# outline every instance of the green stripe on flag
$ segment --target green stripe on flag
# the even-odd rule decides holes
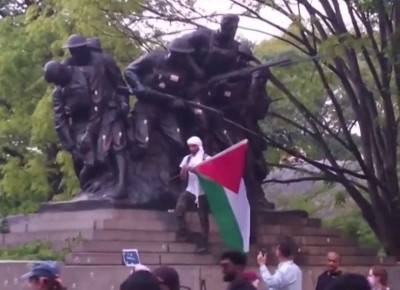
[[[239,226],[237,222],[224,188],[222,186],[199,174],[198,173],[199,180],[208,201],[211,211],[218,226],[222,239],[225,244],[227,248],[242,251],[244,250],[244,245],[243,240]]]

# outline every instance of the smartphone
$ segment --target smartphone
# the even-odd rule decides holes
[[[268,249],[266,247],[262,247],[260,250],[260,252],[264,255],[266,255],[268,253]]]

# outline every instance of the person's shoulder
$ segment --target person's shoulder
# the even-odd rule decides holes
[[[147,52],[148,53],[142,55],[139,59],[144,60],[156,60],[164,58],[167,54],[168,53],[164,50],[162,50],[156,49],[158,50],[154,50]]]
[[[291,265],[291,267],[301,272],[301,268],[295,263],[293,262]]]
[[[144,65],[154,65],[162,61],[166,55],[167,53],[166,51],[158,50],[154,50],[142,55],[131,63],[130,66],[134,66],[139,64]]]
[[[187,156],[184,156],[181,162],[181,165],[187,163],[187,161],[189,157],[189,155],[185,155]]]
[[[322,279],[327,276],[328,271],[325,271],[321,273],[318,277],[318,279]]]
[[[243,280],[235,283],[235,282],[230,284],[227,289],[230,290],[257,290],[251,282],[247,280]]]
[[[240,290],[256,290],[256,288],[250,281],[246,281],[243,285],[244,286],[240,287]]]
[[[296,263],[292,262],[284,262],[279,268],[280,271],[283,272],[301,272],[301,270],[299,266]]]

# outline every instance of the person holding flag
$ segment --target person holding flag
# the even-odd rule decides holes
[[[245,253],[249,252],[250,238],[250,207],[243,176],[246,162],[246,158],[248,147],[248,141],[244,140],[208,159],[197,166],[194,171],[198,178],[200,185],[204,192],[212,213],[219,229],[220,234],[227,249],[240,251]]]
[[[199,183],[198,177],[194,173],[195,167],[210,157],[205,152],[203,146],[202,141],[198,136],[193,136],[186,141],[190,152],[190,154],[184,157],[180,165],[181,170],[180,175],[181,180],[187,182],[186,190],[179,196],[175,210],[178,224],[177,241],[187,241],[188,237],[188,231],[185,219],[185,214],[191,204],[196,204],[197,206],[200,223],[202,232],[201,235],[196,252],[200,254],[205,253],[208,247],[209,225],[209,218],[208,220],[209,208],[208,203],[203,191]]]

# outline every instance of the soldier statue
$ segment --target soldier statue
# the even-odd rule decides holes
[[[263,153],[267,147],[262,136],[258,122],[266,117],[270,102],[266,89],[269,74],[268,70],[248,70],[261,63],[253,56],[250,47],[235,40],[240,18],[236,15],[224,15],[221,22],[218,32],[204,27],[175,39],[169,44],[166,51],[151,51],[130,64],[124,74],[128,87],[114,58],[103,51],[99,37],[87,39],[79,35],[70,36],[65,46],[72,55],[62,63],[50,62],[45,66],[45,79],[57,86],[53,96],[56,128],[63,145],[73,156],[75,170],[80,179],[82,189],[114,199],[128,198],[136,204],[144,203],[155,209],[158,198],[172,191],[169,187],[179,166],[179,162],[186,153],[184,141],[194,134],[202,139],[206,150],[213,155],[246,138],[250,143],[245,174],[245,179],[251,205],[271,208],[262,191],[262,181],[268,172]],[[129,96],[132,92],[137,99],[131,111],[129,104]]]
[[[53,106],[55,123],[55,127],[64,149],[71,153],[73,158],[76,172],[82,188],[87,191],[94,191],[96,190],[90,182],[95,172],[90,175],[95,156],[94,148],[84,148],[83,143],[90,144],[96,144],[94,133],[91,137],[88,134],[90,130],[87,130],[91,123],[96,123],[98,119],[96,115],[98,111],[94,110],[93,102],[91,98],[89,85],[84,70],[75,67],[67,66],[56,61],[49,61],[44,67],[44,76],[46,81],[57,86],[53,94]]]
[[[193,33],[192,34],[193,39],[191,43],[195,42],[196,49],[200,51],[205,49],[207,46],[203,41],[195,41],[202,38],[198,35],[200,34],[208,40],[208,50],[202,65],[208,78],[234,70],[234,68],[239,52],[239,42],[235,40],[236,33],[238,28],[239,20],[239,16],[235,15],[229,14],[223,16],[221,20],[220,29],[217,31],[201,28]]]
[[[90,37],[92,38],[88,38],[87,43],[88,46],[92,51],[100,53],[103,53],[103,51],[100,39],[97,37]]]
[[[155,127],[160,130],[168,141],[170,154],[174,154],[181,157],[185,149],[184,139],[188,133],[182,131],[179,120],[179,116],[185,108],[184,100],[190,99],[187,88],[190,87],[196,78],[196,69],[190,55],[193,51],[185,38],[177,38],[168,47],[168,52],[160,51],[154,51],[147,54],[130,64],[125,73],[126,80],[135,93],[138,101],[135,105],[133,112],[134,140],[134,148],[139,156],[146,152],[150,137],[151,129]]]
[[[127,140],[127,136],[126,121],[129,110],[129,106],[126,95],[119,94],[119,88],[125,86],[121,73],[114,59],[106,54],[96,52],[90,49],[85,38],[79,35],[72,35],[68,40],[65,47],[69,49],[72,55],[63,63],[67,66],[79,68],[86,76],[89,92],[90,99],[92,102],[93,119],[90,123],[84,136],[81,141],[81,146],[85,147],[91,153],[96,155],[87,166],[95,168],[97,163],[104,164],[104,163],[115,164],[112,171],[118,177],[115,188],[106,195],[115,199],[122,199],[126,197],[126,189],[128,169]],[[75,69],[74,74],[79,71]],[[70,95],[64,97],[68,99]]]

